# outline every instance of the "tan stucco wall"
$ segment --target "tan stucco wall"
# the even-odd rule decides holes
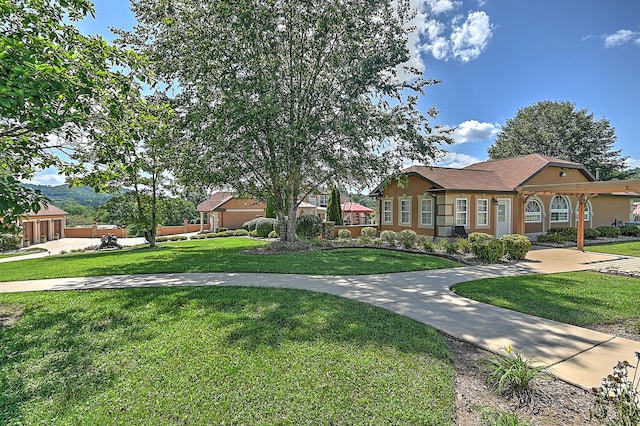
[[[224,211],[218,212],[219,222],[217,227],[225,227],[229,229],[240,229],[244,223],[257,217],[264,217],[266,207],[265,203],[259,202],[254,199],[244,199],[234,198],[220,206]]]

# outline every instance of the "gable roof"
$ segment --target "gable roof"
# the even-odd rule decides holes
[[[510,190],[495,172],[491,171],[458,169],[452,168],[421,166],[412,166],[402,171],[409,175],[416,174],[429,181],[439,189],[457,190],[492,191],[506,191]]]
[[[521,156],[476,163],[460,169],[430,166],[411,166],[401,171],[408,176],[417,175],[429,182],[437,189],[460,191],[474,191],[515,192],[516,188],[522,186],[547,167],[552,166],[579,170],[590,181],[595,181],[595,179],[582,164],[538,154],[530,154]],[[369,195],[381,195],[383,187],[379,186]]]
[[[212,194],[208,199],[200,203],[197,207],[197,211],[207,212],[214,210],[235,197],[235,194],[228,192],[217,192]]]
[[[32,217],[35,216],[60,216],[67,215],[70,214],[60,208],[53,205],[53,204],[49,203],[45,206],[41,201],[39,210],[37,213],[29,212],[28,216]]]
[[[509,190],[513,190],[517,187],[522,185],[548,166],[553,166],[580,170],[589,181],[595,181],[595,179],[586,169],[582,164],[538,154],[529,154],[526,155],[478,163],[467,166],[463,170],[491,171],[497,174]]]

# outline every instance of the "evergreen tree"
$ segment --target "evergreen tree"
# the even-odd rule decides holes
[[[327,221],[333,221],[337,225],[343,225],[342,211],[340,201],[340,195],[339,191],[337,187],[333,187],[331,191],[330,198],[327,207],[327,211],[326,215]]]

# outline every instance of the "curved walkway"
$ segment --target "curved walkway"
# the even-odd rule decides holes
[[[508,265],[492,265],[474,266],[451,269],[361,276],[323,276],[282,274],[206,273],[110,276],[57,279],[0,283],[0,292],[95,289],[166,286],[256,286],[301,289],[327,293],[379,306],[431,326],[455,337],[494,352],[509,345],[520,350],[528,357],[552,365],[554,373],[561,379],[588,389],[600,385],[600,380],[612,371],[612,367],[620,360],[631,360],[635,351],[640,351],[640,342],[630,340],[513,311],[474,301],[451,293],[450,287],[460,282],[484,278],[595,269],[621,261],[622,257],[562,249],[538,249],[530,251],[527,261]],[[640,259],[630,262],[627,258],[626,264],[640,269]]]

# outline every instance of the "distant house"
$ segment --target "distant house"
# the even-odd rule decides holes
[[[392,181],[385,185],[378,186],[371,195],[376,197],[380,214],[380,229],[399,231],[411,228],[419,234],[435,237],[452,237],[454,226],[463,226],[467,232],[483,232],[499,237],[505,234],[518,233],[533,237],[556,227],[578,227],[578,219],[582,216],[584,229],[626,221],[632,218],[633,202],[640,191],[640,181],[597,182],[590,172],[581,164],[537,154],[523,156],[479,163],[460,169],[420,166],[412,166],[402,171],[406,178],[406,182]],[[579,211],[578,205],[584,205],[583,216]]]
[[[198,205],[196,210],[200,212],[200,230],[208,229],[214,232],[220,227],[224,227],[230,229],[240,229],[244,223],[257,217],[261,217],[265,216],[266,204],[253,198],[239,198],[234,193],[228,192],[216,192],[207,199]],[[205,227],[205,216],[209,226]]]
[[[343,221],[345,225],[358,225],[371,224],[372,220],[371,216],[374,212],[374,210],[355,202],[351,201],[348,197],[345,197],[341,206],[343,217]]]
[[[64,231],[66,224],[66,218],[67,212],[51,204],[45,205],[41,203],[40,209],[37,213],[31,212],[26,216],[22,218],[18,221],[18,225],[21,229],[22,237],[22,247],[60,238],[64,238]]]

